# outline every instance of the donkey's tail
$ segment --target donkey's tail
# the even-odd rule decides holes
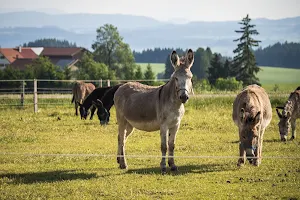
[[[75,95],[73,95],[71,103],[73,103],[75,99],[74,96]]]

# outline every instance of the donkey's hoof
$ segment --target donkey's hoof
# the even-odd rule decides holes
[[[294,140],[296,138],[293,136],[291,136],[290,140]]]
[[[164,175],[167,173],[167,169],[168,168],[165,167],[161,168],[161,172],[163,176]]]
[[[125,164],[121,164],[119,165],[120,169],[127,169],[127,165]]]
[[[244,159],[239,159],[237,165],[238,167],[242,167],[245,163]]]
[[[258,167],[260,165],[261,161],[259,160],[254,160],[253,164],[252,162],[253,165]]]
[[[178,170],[177,165],[176,167],[175,165],[171,167],[171,171],[173,172],[177,172]]]

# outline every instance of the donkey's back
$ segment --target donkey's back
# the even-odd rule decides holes
[[[272,118],[272,111],[271,104],[269,98],[267,94],[263,88],[257,85],[250,85],[246,87],[237,95],[237,96],[234,102],[233,107],[233,119],[236,125],[239,126],[241,121],[240,120],[240,112],[242,108],[251,115],[253,115],[260,111],[261,113],[261,123],[263,128],[267,127],[270,122]]]
[[[114,96],[114,102],[116,109],[117,117],[121,118],[125,118],[130,124],[138,129],[148,131],[152,131],[159,130],[159,127],[157,111],[157,107],[159,103],[159,87],[144,85],[137,82],[129,82],[119,87]]]

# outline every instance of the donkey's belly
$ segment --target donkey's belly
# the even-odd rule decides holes
[[[152,131],[156,131],[160,129],[160,126],[157,120],[150,121],[140,122],[136,121],[132,121],[128,120],[129,123],[135,128],[141,130],[150,132]]]

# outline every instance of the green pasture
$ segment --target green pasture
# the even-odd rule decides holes
[[[298,69],[281,68],[271,67],[261,67],[261,71],[257,75],[263,87],[267,90],[274,90],[275,84],[279,85],[278,86],[278,91],[291,91],[295,90],[299,85],[300,87],[300,70]]]
[[[152,70],[156,75],[165,71],[165,64],[163,63],[149,63],[151,65],[152,69]],[[143,72],[145,72],[147,68],[148,63],[137,63],[137,64],[141,66]]]
[[[300,86],[300,70],[298,69],[280,68],[264,66],[261,66],[261,70],[257,75],[263,87],[268,91],[273,91],[277,86],[277,91],[292,91],[299,86]],[[165,71],[165,64],[163,63],[150,63],[154,72],[157,74]],[[142,68],[143,71],[145,71],[148,64],[146,63],[138,63]]]
[[[237,129],[231,118],[233,96],[228,97],[193,97],[186,105],[186,111],[177,136],[175,151],[175,161],[179,169],[178,173],[169,172],[165,175],[161,175],[159,166],[160,160],[160,139],[159,132],[145,132],[137,130],[129,137],[126,146],[128,170],[119,170],[116,162],[117,142],[117,127],[114,107],[112,108],[111,120],[108,126],[100,126],[96,116],[93,120],[80,120],[78,116],[74,116],[74,109],[69,99],[52,99],[39,106],[39,112],[34,114],[31,105],[24,108],[6,107],[0,107],[0,199],[91,199],[300,199],[300,147],[299,138],[285,143],[279,141],[279,137],[275,107],[285,102],[288,96],[276,97],[270,97],[273,109],[273,118],[265,133],[264,139],[262,164],[258,167],[252,166],[248,163],[242,168],[236,167],[238,152],[238,136]],[[1,103],[11,103],[11,99],[2,99]],[[300,133],[300,125],[297,121],[297,132]],[[60,105],[55,105],[57,100]],[[129,157],[134,155],[139,157]]]

